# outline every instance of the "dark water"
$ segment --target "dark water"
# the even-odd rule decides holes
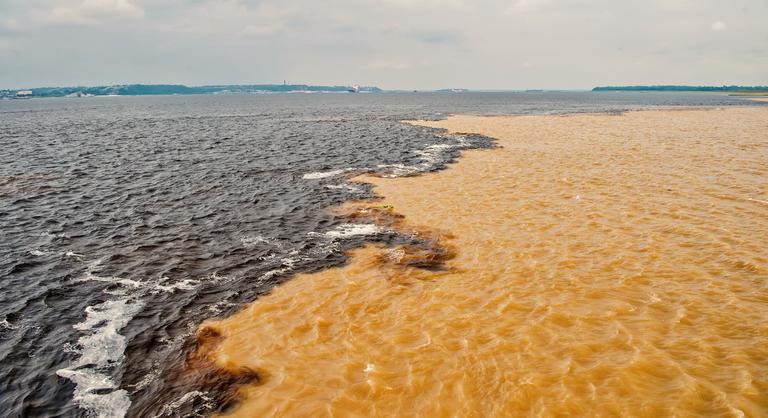
[[[444,117],[447,113],[556,113],[623,110],[653,105],[758,105],[747,101],[716,94],[611,93],[347,94],[139,97],[2,101],[0,107],[0,410],[3,416],[150,416],[205,415],[221,407],[216,401],[217,386],[185,374],[185,363],[197,325],[206,318],[229,313],[296,273],[344,263],[342,252],[365,241],[397,242],[409,239],[332,217],[325,209],[346,200],[370,197],[367,187],[345,183],[347,176],[366,171],[401,176],[440,168],[464,147],[488,146],[487,138],[447,136],[432,130],[400,124],[401,119]]]

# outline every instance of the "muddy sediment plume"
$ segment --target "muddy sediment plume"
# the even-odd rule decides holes
[[[182,350],[183,360],[170,362],[164,370],[162,377],[166,390],[186,394],[174,403],[162,403],[152,402],[153,397],[144,397],[131,405],[130,416],[153,416],[162,417],[179,416],[179,408],[183,405],[186,410],[185,416],[201,416],[214,412],[223,414],[238,403],[238,387],[245,384],[256,385],[268,378],[267,372],[242,367],[237,369],[224,369],[211,362],[208,354],[215,349],[222,340],[221,334],[214,327],[201,327],[197,331],[194,339],[190,339]]]
[[[394,232],[401,236],[400,240],[393,240],[381,257],[381,262],[402,267],[411,267],[434,271],[444,270],[446,262],[455,256],[455,249],[446,242],[452,238],[452,233],[424,228],[420,229],[412,229],[404,222],[405,218],[402,214],[397,213],[393,205],[382,203],[382,199],[376,199],[375,204],[368,201],[358,201],[343,205],[333,211],[338,216],[355,222],[370,223],[374,224],[385,230]]]
[[[499,139],[499,149],[467,151],[458,163],[441,172],[395,179],[364,177],[381,197],[374,215],[402,231],[439,231],[439,247],[451,250],[438,269],[392,262],[398,249],[371,245],[352,251],[347,266],[297,276],[228,318],[206,323],[221,335],[221,341],[206,355],[221,368],[265,370],[269,379],[239,387],[240,402],[226,412],[232,416],[363,416],[688,415],[761,416],[768,412],[767,318],[768,298],[768,168],[768,112],[764,109],[629,112],[620,116],[601,115],[498,117],[455,117],[426,124],[456,132],[474,132]]]

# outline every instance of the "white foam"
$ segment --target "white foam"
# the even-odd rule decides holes
[[[75,258],[81,261],[86,255],[76,253],[71,251],[67,251],[65,252],[57,252],[55,253],[66,257],[71,258]],[[54,254],[54,251],[43,251],[38,249],[29,250],[29,254],[36,256],[44,256]]]
[[[85,322],[75,325],[76,329],[83,331],[91,331],[92,333],[78,339],[78,344],[81,348],[80,357],[76,363],[78,366],[89,365],[96,365],[97,369],[110,366],[122,359],[127,345],[127,338],[118,333],[133,317],[141,308],[143,304],[137,303],[129,305],[122,301],[107,301],[102,305],[107,305],[102,311],[90,311]]]
[[[421,171],[418,166],[408,166],[401,164],[384,164],[376,166],[381,169],[385,169],[391,173],[383,176],[383,177],[392,178],[412,174]]]
[[[458,145],[454,144],[434,144],[427,147],[423,150],[418,152],[419,153],[434,154],[432,153],[441,152],[447,150],[453,149],[458,147]]]
[[[287,267],[270,270],[261,275],[256,281],[257,284],[261,284],[265,283],[274,277],[291,271],[291,268]]]
[[[460,136],[455,136],[455,137],[457,141],[457,147],[460,148],[465,148],[470,146],[469,142],[465,136],[459,135]]]
[[[200,284],[200,280],[185,279],[168,285],[162,284],[170,279],[163,276],[158,283],[151,284],[151,293],[157,293],[158,291],[170,293],[173,293],[178,290],[193,290]]]
[[[308,173],[303,175],[302,178],[308,180],[312,180],[325,178],[337,176],[344,173],[355,169],[353,168],[348,168],[344,169],[340,169],[324,172],[314,172]]]
[[[136,390],[140,390],[146,387],[154,381],[155,381],[160,374],[159,370],[153,368],[138,382],[133,386]]]
[[[122,278],[114,276],[101,276],[93,274],[90,267],[89,267],[84,276],[74,281],[93,281],[117,284],[128,288],[132,288],[136,289],[144,286],[144,284],[140,282],[135,280]],[[116,292],[119,294],[123,294],[125,292]]]
[[[454,149],[466,147],[468,145],[465,140],[455,144],[437,144],[431,145],[422,150],[416,152],[421,158],[422,162],[419,166],[423,169],[430,169],[442,159],[442,155],[447,152]]]
[[[65,235],[62,233],[58,234],[54,234],[48,231],[44,231],[46,232],[43,232],[39,235],[42,237],[53,239],[63,238]]]
[[[90,415],[100,418],[124,418],[130,405],[130,400],[127,391],[117,388],[114,382],[106,376],[97,372],[87,369],[80,370],[62,369],[57,371],[57,375],[68,379],[75,383],[74,400],[80,407],[89,411]],[[110,392],[106,393],[95,393],[95,389],[114,389]]]
[[[199,391],[192,391],[185,394],[176,400],[166,405],[164,405],[160,416],[173,416],[177,415],[176,410],[183,405],[197,398],[203,399],[204,403],[203,408],[209,408],[213,407],[213,400],[208,393]]]
[[[286,273],[290,272],[300,260],[302,259],[298,258],[287,257],[280,260],[283,267],[267,271],[263,274],[257,279],[257,283],[264,283],[276,276]]]
[[[112,276],[101,276],[93,273],[102,262],[102,258],[89,264],[84,275],[76,281],[96,281],[120,285],[119,289],[104,290],[108,293],[121,296],[86,308],[84,320],[72,327],[84,334],[78,339],[76,347],[68,347],[70,351],[74,351],[80,356],[69,367],[57,370],[56,374],[75,382],[74,401],[90,415],[100,417],[124,417],[131,403],[127,391],[119,389],[119,385],[112,380],[111,372],[124,358],[124,353],[127,346],[127,338],[119,333],[145,306],[140,297],[161,292],[171,293],[181,290],[192,290],[204,280],[221,280],[215,274],[200,280],[186,279],[171,283],[169,278],[164,276],[154,280],[144,282]]]
[[[207,309],[213,315],[217,315],[222,312],[226,309],[236,305],[235,304],[231,302],[224,300],[217,302],[214,304],[208,306]]]
[[[356,236],[363,236],[374,235],[383,231],[379,226],[372,224],[354,224],[348,223],[346,224],[341,224],[334,229],[325,233],[324,236],[334,239],[341,239]]]
[[[127,343],[126,337],[118,333],[143,308],[143,302],[128,299],[110,300],[85,308],[86,317],[84,321],[72,327],[87,334],[78,339],[79,352],[80,356],[71,367],[57,370],[57,375],[68,379],[75,383],[74,400],[82,408],[99,417],[124,417],[130,405],[130,400],[126,391],[119,389],[109,374],[109,370],[122,360]],[[107,393],[95,393],[100,389],[112,389]]]
[[[356,193],[360,193],[364,192],[363,188],[357,185],[351,184],[333,184],[329,185],[325,185],[325,188],[335,190],[346,190],[350,192]]]
[[[204,282],[209,283],[216,284],[228,282],[235,280],[236,277],[230,276],[221,276],[214,272],[208,276],[201,279],[197,282],[200,283]]]
[[[5,318],[1,321],[0,322],[0,328],[8,329],[9,330],[15,330],[16,328],[17,327],[13,325],[9,322],[8,322],[7,318]]]
[[[419,156],[420,162],[414,165],[392,164],[385,164],[376,166],[380,169],[384,169],[390,173],[384,176],[390,178],[403,176],[426,171],[433,169],[436,165],[442,161],[445,153],[455,149],[465,148],[470,146],[469,142],[462,136],[452,136],[457,142],[453,144],[436,144],[430,145],[421,150],[414,151]]]
[[[67,353],[80,354],[80,350],[77,345],[78,344],[66,343],[62,345],[62,351]]]
[[[151,294],[162,292],[172,293],[178,290],[192,290],[198,286],[202,280],[186,279],[169,284],[165,284],[171,280],[167,277],[163,276],[156,280],[144,282],[134,280],[115,276],[100,276],[93,273],[94,269],[101,264],[101,260],[97,260],[89,265],[84,276],[75,281],[93,281],[110,283],[122,286],[122,289],[106,289],[105,293],[116,295],[126,295],[129,289],[145,289]],[[219,280],[219,277],[214,274],[207,279]]]

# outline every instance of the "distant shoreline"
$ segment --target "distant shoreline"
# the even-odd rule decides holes
[[[95,86],[41,87],[22,89],[0,89],[0,100],[43,98],[119,97],[132,96],[214,95],[265,94],[353,93],[429,93],[446,94],[469,93],[521,93],[586,92],[599,92],[694,93],[726,93],[731,96],[744,97],[768,97],[768,86],[686,86],[670,85],[648,86],[600,86],[587,90],[539,89],[517,90],[477,90],[461,88],[426,90],[386,90],[373,86],[335,86],[296,84],[256,84],[191,86],[171,84],[127,84],[125,85]]]
[[[592,89],[595,92],[619,91],[626,92],[721,92],[734,93],[738,95],[768,95],[768,86],[738,86],[734,85],[728,86],[697,86],[675,85],[654,85],[650,86],[599,86]]]
[[[213,94],[272,93],[377,93],[383,91],[379,88],[374,86],[333,86],[298,84],[261,84],[193,86],[165,84],[152,85],[142,84],[128,84],[124,85],[94,86],[44,87],[21,89],[0,89],[0,99],[20,99],[46,97],[82,97],[105,96],[133,96],[156,95],[190,95]]]

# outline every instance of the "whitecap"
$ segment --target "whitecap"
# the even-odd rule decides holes
[[[93,274],[90,268],[86,271],[84,276],[80,278],[75,280],[75,281],[79,282],[84,281],[95,281],[99,282],[112,283],[126,287],[135,289],[143,287],[145,285],[143,283],[135,280],[117,277],[115,276],[101,276]]]
[[[358,224],[346,223],[338,226],[334,229],[325,233],[324,236],[333,239],[340,239],[358,236],[367,236],[376,234],[382,232],[382,229],[378,226],[374,224]]]
[[[76,384],[73,399],[80,407],[90,412],[90,415],[102,418],[124,418],[130,405],[130,399],[126,390],[118,389],[116,385],[108,376],[89,369],[76,370],[68,369],[61,369],[57,371],[57,375],[70,380]],[[110,392],[104,393],[106,390],[111,390]]]
[[[160,291],[169,293],[173,293],[177,290],[193,290],[199,285],[200,281],[198,280],[186,279],[167,285],[161,284],[169,280],[167,277],[162,277],[160,283],[157,283],[152,286],[153,293]]]
[[[12,325],[7,319],[8,318],[4,318],[1,322],[0,320],[0,329],[16,330],[16,326]]]
[[[314,172],[303,174],[302,178],[306,180],[312,180],[325,178],[337,176],[344,173],[355,169],[353,168],[348,168],[344,169],[340,169],[323,172]]]
[[[44,231],[46,232],[41,232],[39,236],[51,239],[57,239],[64,238],[65,236],[65,234],[61,233],[57,234],[54,234],[48,231]]]
[[[267,239],[259,235],[254,236],[243,236],[239,238],[244,247],[249,248],[254,248],[257,244],[262,243],[270,243]]]
[[[115,276],[102,276],[94,274],[93,270],[100,264],[102,260],[97,260],[89,265],[84,275],[74,281],[93,281],[109,283],[121,286],[123,289],[104,289],[105,293],[116,295],[125,295],[129,289],[145,289],[151,294],[162,292],[172,293],[178,290],[192,290],[198,286],[202,280],[185,279],[170,284],[166,284],[171,280],[167,277],[163,276],[156,280],[144,282]],[[215,274],[214,274],[204,279],[218,280],[223,279]]]
[[[392,164],[384,164],[376,166],[381,170],[387,172],[383,177],[391,178],[409,175],[434,169],[439,164],[446,160],[445,155],[449,152],[455,149],[467,148],[471,145],[465,137],[459,135],[449,137],[456,142],[430,145],[421,150],[414,151],[419,157],[419,162],[414,165]]]
[[[174,401],[164,406],[159,416],[174,416],[179,407],[198,398],[202,400],[205,403],[201,409],[210,408],[214,406],[212,397],[208,393],[199,391],[192,391],[186,393]]]
[[[237,305],[233,303],[225,300],[221,301],[217,302],[214,304],[208,306],[207,309],[213,315],[217,315],[227,309]]]
[[[57,375],[68,379],[75,383],[74,400],[82,408],[99,417],[124,417],[130,405],[130,400],[126,391],[118,388],[117,384],[111,378],[109,371],[122,360],[127,343],[127,338],[119,333],[142,308],[144,303],[129,299],[109,300],[97,305],[87,307],[85,320],[72,327],[87,334],[78,339],[79,357],[70,367],[57,370]]]
[[[383,177],[390,178],[398,177],[412,174],[420,171],[419,166],[408,166],[401,164],[384,164],[376,166],[384,171],[388,172],[388,174],[383,175]]]
[[[159,369],[153,368],[138,382],[132,386],[137,390],[141,390],[146,387],[153,382],[159,377],[160,373]]]
[[[80,356],[77,363],[82,365],[91,364],[101,367],[108,366],[121,359],[126,345],[126,338],[118,332],[143,308],[143,303],[126,299],[120,300],[109,300],[97,305],[86,307],[86,320],[72,326],[77,330],[91,333],[80,338],[77,343],[81,347]]]
[[[198,280],[186,279],[171,283],[168,277],[162,276],[157,279],[145,282],[113,276],[101,276],[93,273],[102,262],[102,258],[89,264],[84,275],[76,281],[94,281],[110,283],[121,287],[117,289],[106,289],[105,292],[122,297],[110,300],[85,308],[85,320],[72,326],[83,334],[74,346],[65,347],[68,351],[77,353],[79,357],[68,367],[57,370],[57,375],[75,382],[74,401],[90,415],[100,417],[124,417],[131,403],[127,392],[119,388],[119,384],[112,380],[111,373],[124,358],[124,353],[127,346],[127,338],[119,332],[145,307],[140,297],[161,292],[171,292],[191,290],[198,286],[203,280],[218,281],[226,278],[215,274]]]
[[[344,190],[355,193],[360,193],[364,192],[364,189],[360,186],[352,184],[332,184],[330,185],[325,185],[325,188],[333,190]]]

